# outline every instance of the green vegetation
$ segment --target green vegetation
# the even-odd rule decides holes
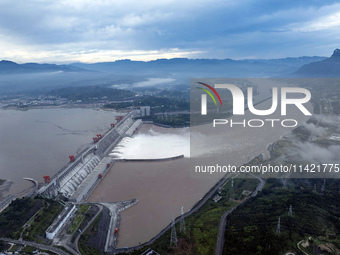
[[[44,236],[47,229],[52,223],[56,217],[60,214],[64,207],[60,204],[58,202],[51,200],[47,200],[44,205],[44,209],[39,212],[30,222],[28,227],[23,231],[22,236],[25,240],[38,242],[40,243],[44,241]]]
[[[88,245],[88,239],[95,234],[99,222],[102,215],[102,211],[88,228],[82,235],[79,240],[78,246],[79,244],[79,249],[82,255],[100,255],[101,253],[100,251]]]
[[[92,218],[95,215],[96,211],[91,209],[96,208],[96,206],[92,207],[90,206],[92,205],[83,204],[82,206],[81,204],[79,211],[77,212],[79,216],[81,213],[84,217],[82,221],[80,221],[80,223],[75,230],[77,229],[82,230],[84,229],[86,225]],[[73,235],[71,241],[73,243],[78,235],[79,235],[79,232],[77,231],[73,231],[74,234]]]
[[[82,205],[81,205],[76,213],[74,218],[72,222],[70,227],[68,228],[67,233],[70,234],[74,233],[75,230],[78,229],[79,226],[85,217],[86,212],[89,210],[90,206],[91,205],[84,204]]]
[[[17,199],[12,202],[0,215],[0,237],[7,237],[17,239],[22,235],[23,239],[28,240],[34,241],[41,242],[46,230],[63,209],[63,206],[57,202],[52,200],[47,200],[39,197],[33,198],[26,198]],[[24,223],[26,225],[24,228]]]
[[[74,233],[74,232],[78,227],[84,218],[86,216],[82,215],[76,214],[72,222],[70,227],[68,228],[67,233],[70,234]]]
[[[11,203],[0,215],[0,237],[7,237],[14,238],[18,237],[20,228],[40,209],[43,207],[43,200],[39,199],[27,198],[20,198],[22,199],[17,199],[11,202]]]
[[[336,235],[340,230],[340,224],[339,220],[340,214],[340,200],[337,188],[340,184],[340,180],[327,180],[327,191],[324,193],[319,190],[324,180],[312,179],[307,180],[297,179],[289,180],[288,188],[282,188],[282,183],[280,179],[269,179],[263,191],[258,196],[247,201],[236,210],[228,217],[227,230],[226,230],[224,254],[259,254],[263,255],[270,254],[282,254],[290,250],[297,250],[297,243],[302,240],[306,240],[311,235],[316,242],[305,250],[313,255],[312,250],[317,248],[321,243],[325,245],[333,245],[340,250],[340,237]],[[276,230],[279,216],[281,220],[281,233],[277,235]],[[293,205],[293,216],[288,216],[289,205]],[[314,191],[315,186],[319,192]]]
[[[233,207],[243,199],[247,198],[242,195],[243,190],[254,190],[257,184],[257,180],[251,179],[234,179],[234,186],[235,192],[234,196],[235,200],[230,200],[231,180],[226,184],[219,194],[223,197],[217,202],[215,202],[211,199],[199,210],[199,212],[190,217],[188,217],[187,224],[191,227],[190,230],[195,241],[196,254],[214,254],[220,221],[221,217],[225,212]]]
[[[19,245],[13,245],[9,251],[12,252],[14,252],[18,250],[19,249]]]
[[[79,206],[79,213],[84,214],[88,211],[91,206],[92,205],[87,204],[83,204]]]
[[[27,246],[23,248],[22,251],[23,252],[30,254],[34,254],[32,253],[37,250],[35,247],[29,246]]]

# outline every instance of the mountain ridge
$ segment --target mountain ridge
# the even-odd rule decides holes
[[[12,61],[6,60],[1,60],[0,63],[0,74],[14,74],[33,73],[37,73],[56,72],[60,71],[65,72],[79,72],[88,71],[78,67],[67,65],[46,64],[30,63],[19,64]]]
[[[247,77],[262,77],[267,76],[271,77],[288,75],[305,65],[315,62],[321,61],[327,58],[315,56],[311,57],[304,56],[295,58],[291,57],[274,59],[254,59],[234,60],[229,58],[225,59],[193,59],[183,58],[161,59],[146,61],[135,61],[128,59],[118,60],[111,62],[83,63],[73,63],[65,65],[29,63],[20,64],[7,60],[0,61],[0,74],[44,73],[51,72],[97,72],[121,74],[165,75],[178,74],[186,74],[194,76],[212,76]]]
[[[340,49],[335,49],[331,57],[325,59],[320,61],[314,62],[304,65],[297,70],[294,74],[300,77],[340,77]]]
[[[267,60],[261,59],[246,59],[242,60],[224,59],[193,59],[183,58],[161,59],[146,61],[118,60],[113,62],[85,63],[73,63],[72,66],[95,71],[113,73],[111,72],[128,73],[130,72],[151,75],[155,73],[165,74],[169,75],[175,73],[180,73],[192,75],[196,75],[198,74],[202,76],[221,75],[235,77],[241,77],[250,76],[257,77],[283,75],[292,73],[305,64],[326,59],[325,57],[303,57],[293,58],[271,59]]]

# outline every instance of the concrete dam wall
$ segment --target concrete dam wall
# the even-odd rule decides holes
[[[184,155],[180,155],[178,156],[169,157],[163,158],[147,159],[115,159],[115,161],[119,161],[134,162],[146,162],[159,161],[163,161],[174,160],[182,158],[184,158]]]
[[[74,162],[69,163],[55,174],[51,179],[49,183],[46,184],[37,192],[46,198],[55,198],[60,194],[67,198],[75,202],[79,202],[97,182],[99,175],[103,175],[107,172],[105,170],[111,166],[113,162],[113,160],[107,156],[116,145],[121,141],[124,136],[131,136],[140,125],[141,121],[134,121],[132,112],[130,112],[113,127],[105,133],[101,139],[91,147],[85,150],[74,158]],[[135,131],[130,131],[132,127]]]

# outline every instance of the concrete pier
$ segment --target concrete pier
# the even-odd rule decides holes
[[[110,210],[110,217],[111,217],[110,221],[109,228],[106,239],[105,247],[104,252],[109,252],[115,249],[118,235],[118,233],[115,234],[115,229],[117,228],[118,230],[120,221],[120,217],[119,213],[124,210],[125,210],[134,205],[138,203],[138,199],[133,199],[127,201],[112,203],[99,203],[102,205],[106,207]]]

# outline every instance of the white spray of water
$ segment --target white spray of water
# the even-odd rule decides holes
[[[154,159],[172,157],[182,155],[185,157],[190,157],[190,135],[188,130],[184,129],[178,134],[165,134],[157,132],[151,129],[147,134],[139,134],[131,138],[123,138],[121,142],[117,145],[110,155],[110,156],[114,158],[125,159]]]

